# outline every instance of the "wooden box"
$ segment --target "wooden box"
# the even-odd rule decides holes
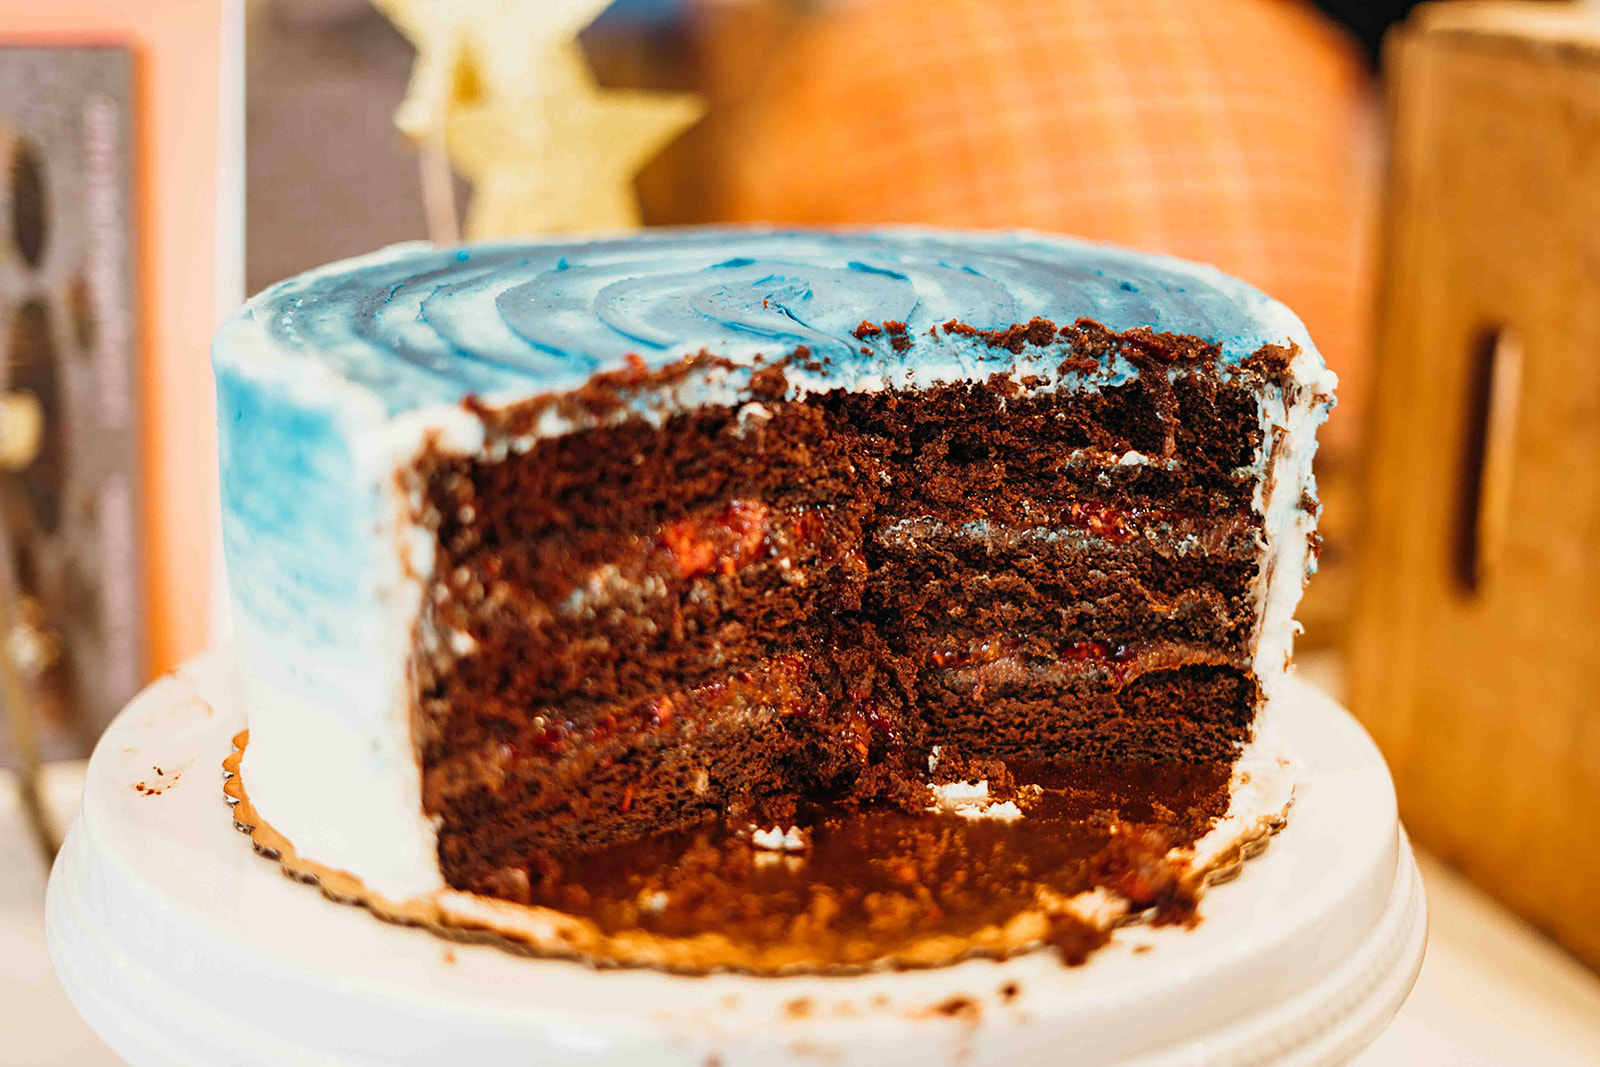
[[[1600,967],[1600,13],[1594,6],[1465,3],[1424,6],[1387,43],[1394,126],[1378,348],[1366,456],[1366,522],[1348,648],[1351,702],[1392,763],[1406,823],[1413,836],[1589,962]]]

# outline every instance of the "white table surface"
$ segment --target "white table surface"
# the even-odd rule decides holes
[[[1437,861],[1419,852],[1431,913],[1430,948],[1415,989],[1394,1024],[1357,1061],[1363,1067],[1411,1064],[1600,1064],[1600,978]],[[118,1062],[76,1015],[51,973],[42,926],[46,871],[26,829],[15,777],[0,771],[0,1065],[94,1065]],[[49,804],[63,828],[77,805],[85,765],[73,762],[50,767],[46,782]]]

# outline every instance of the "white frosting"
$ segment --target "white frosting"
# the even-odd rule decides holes
[[[1007,822],[1019,820],[1024,816],[1021,810],[1012,800],[1000,803],[990,803],[981,805],[959,804],[955,806],[955,813],[969,819],[989,819]]]
[[[756,848],[775,852],[803,852],[807,846],[807,831],[792,824],[787,830],[775,826],[769,829],[751,828],[750,835],[752,842]]]
[[[1310,539],[1316,528],[1316,516],[1302,508],[1302,499],[1316,488],[1311,468],[1316,448],[1315,432],[1325,418],[1338,379],[1313,351],[1302,349],[1289,366],[1296,396],[1276,398],[1270,392],[1263,397],[1260,415],[1264,435],[1263,450],[1271,450],[1274,434],[1283,434],[1283,448],[1268,472],[1268,479],[1256,489],[1256,508],[1263,515],[1267,549],[1256,591],[1257,642],[1253,668],[1261,684],[1265,705],[1282,692],[1292,665],[1293,639],[1299,627],[1293,618],[1309,572],[1314,569]]]
[[[930,786],[929,790],[933,803],[926,809],[931,812],[954,814],[970,820],[986,819],[1009,822],[1023,818],[1024,812],[1013,801],[997,802],[990,797],[987,779],[976,782],[953,782]],[[930,765],[937,759],[930,754]]]
[[[930,787],[930,791],[938,802],[951,805],[979,800],[987,800],[989,796],[987,779],[976,782],[952,782]]]
[[[1078,894],[1068,899],[1062,909],[1089,925],[1103,929],[1108,928],[1129,913],[1129,904],[1124,897],[1104,887],[1099,887]]]
[[[318,676],[322,698],[308,696],[301,678],[287,678],[270,652],[272,636],[255,632],[251,619],[242,617],[236,627],[245,705],[266,713],[253,713],[241,771],[254,807],[293,844],[301,857],[358,875],[373,891],[399,901],[444,886],[437,867],[435,827],[422,812],[418,769],[408,738],[398,745],[401,729],[365,730],[349,716],[328,714],[328,698],[358,701],[371,685],[383,686],[378,671],[348,664],[301,662],[301,671]],[[377,700],[365,701],[374,716],[383,713]]]
[[[1242,841],[1263,831],[1268,824],[1284,816],[1292,802],[1298,765],[1275,723],[1282,700],[1267,703],[1259,719],[1255,736],[1245,747],[1234,767],[1231,778],[1229,808],[1208,832],[1191,846],[1173,854],[1186,858],[1194,869],[1205,870]]]

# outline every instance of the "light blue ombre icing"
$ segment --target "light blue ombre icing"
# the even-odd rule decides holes
[[[571,388],[632,354],[657,367],[689,351],[744,352],[757,348],[774,357],[802,345],[833,361],[832,375],[845,383],[867,375],[898,384],[932,363],[953,372],[985,376],[1014,357],[976,338],[927,334],[952,319],[984,331],[1044,317],[1063,325],[1085,316],[1117,331],[1138,327],[1199,336],[1221,344],[1224,364],[1240,361],[1267,343],[1310,345],[1297,318],[1269,297],[1210,268],[1167,258],[1032,234],[974,234],[912,230],[848,233],[709,229],[656,231],[595,242],[499,243],[448,249],[408,245],[292,278],[259,294],[221,334],[221,345],[240,332],[257,332],[282,352],[310,354],[339,376],[372,392],[392,414],[473,394],[488,396]],[[884,335],[859,340],[851,333],[863,319],[904,321],[917,344],[899,353]]]
[[[577,386],[633,356],[654,368],[703,351],[741,367],[678,389],[674,404],[735,400],[757,356],[773,361],[804,345],[825,369],[786,368],[792,393],[835,388],[862,390],[988,377],[1021,365],[1056,389],[1100,389],[1140,373],[1119,355],[1092,372],[1055,377],[1066,342],[1012,352],[942,326],[953,320],[978,330],[1000,330],[1041,316],[1063,326],[1083,316],[1119,332],[1138,327],[1198,336],[1220,345],[1223,374],[1266,344],[1299,346],[1290,374],[1304,387],[1291,402],[1280,387],[1263,393],[1261,422],[1284,426],[1289,440],[1272,500],[1257,500],[1285,576],[1264,592],[1263,662],[1281,675],[1310,529],[1298,505],[1333,384],[1298,318],[1267,296],[1206,266],[1042,235],[899,230],[821,232],[689,228],[592,241],[511,242],[447,249],[411,244],[322,268],[266,289],[223,325],[212,348],[218,388],[223,524],[238,651],[252,734],[244,769],[257,808],[309,858],[350,870],[397,898],[438,885],[431,826],[422,819],[410,719],[408,667],[422,586],[432,565],[431,541],[415,526],[398,476],[428,439],[447,451],[474,453],[484,445],[484,426],[459,403],[471,395],[492,406]],[[914,344],[899,352],[888,333],[852,335],[862,321],[904,321]]]

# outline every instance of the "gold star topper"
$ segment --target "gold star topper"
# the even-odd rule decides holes
[[[425,151],[442,149],[475,190],[468,213],[468,235],[476,238],[535,233],[612,230],[638,226],[640,219],[632,182],[637,169],[701,116],[704,106],[696,94],[599,87],[576,37],[612,0],[373,0],[417,49],[418,57],[395,123]]]

